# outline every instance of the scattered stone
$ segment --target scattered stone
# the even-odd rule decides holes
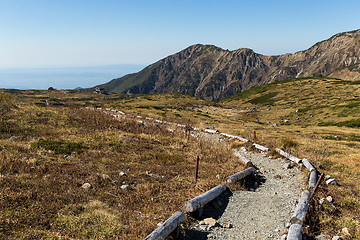
[[[329,197],[326,197],[326,200],[331,203],[333,202],[333,198],[331,196],[327,196]]]
[[[128,185],[122,185],[121,188],[123,190],[130,190],[130,186]]]
[[[92,188],[92,185],[89,183],[84,183],[81,187],[84,189],[88,189]]]
[[[321,234],[317,236],[314,238],[317,240],[329,240],[332,238],[328,235],[324,234]]]
[[[339,236],[335,236],[331,239],[334,240],[341,240],[341,237]]]
[[[275,123],[272,124],[273,127],[277,127],[277,124]]]
[[[342,232],[342,234],[346,237],[351,238],[351,234],[349,232],[347,227],[344,227],[341,232]]]
[[[216,220],[212,218],[206,218],[198,223],[201,225],[207,225],[211,227],[215,226],[216,224]]]
[[[17,140],[21,137],[17,136],[12,136],[8,139],[13,140]]]
[[[116,184],[120,184],[120,181],[116,180],[113,182]]]
[[[119,174],[121,176],[126,176],[126,172],[125,174],[122,170]]]
[[[331,178],[327,180],[326,183],[328,185],[337,185],[337,183],[335,179],[334,179]]]
[[[221,179],[221,176],[220,175],[216,175],[217,180],[218,179]]]
[[[105,181],[111,181],[111,179],[109,175],[105,174],[101,174],[101,178]]]
[[[330,179],[332,177],[329,175],[327,175],[323,178],[326,180]]]
[[[289,123],[289,120],[284,120],[284,123]]]
[[[326,198],[322,198],[319,200],[319,204],[322,205],[324,203],[325,199]]]
[[[234,226],[230,223],[226,223],[222,226],[225,228],[228,228],[229,229],[233,227]]]

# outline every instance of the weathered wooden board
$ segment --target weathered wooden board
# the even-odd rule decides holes
[[[248,142],[250,140],[240,137],[241,136],[237,136],[229,134],[224,133],[220,133],[220,135],[222,135],[226,137],[231,138],[237,139],[244,142]]]
[[[216,187],[215,187],[208,191],[184,203],[183,209],[187,212],[193,212],[200,208],[201,208],[213,200],[217,197],[228,188],[227,187],[226,185],[220,185]]]
[[[204,129],[203,131],[207,133],[214,134],[218,133],[218,131],[217,130],[209,129]]]
[[[269,148],[263,146],[259,144],[254,143],[253,146],[257,149],[261,151],[267,152],[268,150],[269,152]]]
[[[186,216],[184,212],[180,211],[179,211],[175,213],[168,219],[143,240],[162,240],[164,239],[172,233],[177,227],[180,223],[184,221]]]
[[[317,181],[317,173],[315,170],[310,172],[309,183],[309,188],[311,189],[315,188]]]
[[[275,151],[279,153],[281,155],[287,158],[292,161],[297,163],[298,164],[302,162],[302,160],[282,150],[278,148],[276,148]]]
[[[289,231],[286,239],[289,240],[302,240],[302,233],[303,229],[302,225],[298,224],[292,224],[289,229]]]
[[[238,158],[239,156],[240,161],[245,165],[245,167],[249,168],[247,167],[252,167],[253,165],[251,161],[249,160],[244,156],[239,153],[240,152],[235,151],[234,153]]]
[[[304,191],[303,191],[299,200],[299,202],[292,217],[291,218],[290,223],[293,224],[301,224],[301,226],[304,222],[306,214],[307,214],[310,197],[310,192],[306,190]]]
[[[254,172],[255,171],[254,167],[250,167],[242,171],[228,177],[227,179],[227,183],[234,183],[248,176]]]
[[[316,171],[316,170],[313,166],[309,161],[309,160],[305,158],[301,160],[303,161],[302,162],[307,169],[311,172],[312,171]]]

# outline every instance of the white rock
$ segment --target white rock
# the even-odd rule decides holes
[[[326,175],[325,178],[325,180],[327,180],[331,178],[331,176],[330,175]]]
[[[212,227],[216,225],[216,220],[212,218],[206,218],[198,223],[201,225],[209,225],[207,226]]]
[[[337,185],[337,183],[335,179],[334,179],[331,178],[327,180],[326,183],[328,185]]]
[[[128,185],[122,185],[121,188],[123,190],[130,190],[130,186]]]
[[[351,236],[351,234],[349,232],[347,227],[344,227],[342,230],[342,234],[346,235],[347,236]]]
[[[334,240],[340,240],[342,238],[339,236],[335,236],[331,239]]]
[[[331,203],[333,202],[333,198],[331,196],[327,196],[329,197],[326,197],[326,200]]]
[[[127,175],[126,174],[126,172],[125,174],[122,170],[119,174],[121,176]]]
[[[91,184],[89,183],[84,183],[81,187],[84,189],[88,189],[92,188]]]
[[[322,198],[319,200],[319,204],[322,205],[324,203],[325,199],[326,198]]]

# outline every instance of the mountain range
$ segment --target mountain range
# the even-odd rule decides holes
[[[189,47],[177,53],[164,58],[136,73],[117,78],[99,86],[110,92],[137,94],[162,93],[167,92],[187,94],[208,100],[218,100],[253,87],[277,81],[293,78],[316,76],[342,77],[353,80],[360,80],[359,67],[348,67],[360,63],[360,29],[354,31],[337,34],[326,40],[317,43],[308,49],[291,54],[268,56],[257,53],[247,48],[241,48],[233,51],[225,50],[215,46],[198,44]],[[347,71],[352,72],[350,76]]]

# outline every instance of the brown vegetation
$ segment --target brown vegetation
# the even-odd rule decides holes
[[[172,132],[168,131],[165,126],[151,123],[139,123],[134,119],[116,119],[110,115],[98,110],[65,107],[67,99],[61,99],[64,105],[48,106],[36,106],[28,104],[26,98],[18,94],[12,97],[23,99],[17,102],[17,109],[11,108],[13,112],[8,111],[6,119],[0,124],[17,123],[12,130],[1,135],[0,142],[0,239],[40,239],[64,237],[66,239],[138,239],[144,237],[156,228],[157,223],[164,220],[180,208],[185,201],[223,182],[225,177],[243,169],[229,149],[203,140],[187,136],[179,130]],[[199,180],[194,182],[194,167],[196,156],[200,156]],[[42,92],[35,97],[47,97],[48,92]],[[121,185],[129,185],[130,190],[122,190]],[[84,183],[90,183],[86,189]]]

